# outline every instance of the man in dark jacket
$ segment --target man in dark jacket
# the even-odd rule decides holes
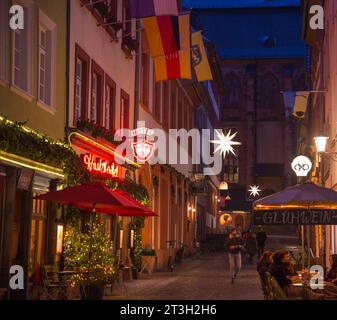
[[[256,235],[256,239],[258,250],[258,258],[259,258],[263,255],[264,251],[265,243],[267,239],[267,235],[265,231],[263,230],[262,226],[259,226],[259,230]]]
[[[243,241],[241,237],[240,238],[235,228],[230,232],[229,237],[226,241],[225,246],[228,252],[229,265],[230,269],[231,277],[231,283],[233,284],[236,277],[241,268],[241,251],[243,248]]]

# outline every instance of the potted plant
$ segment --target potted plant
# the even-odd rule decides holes
[[[122,47],[123,51],[126,53],[127,57],[128,58],[132,58],[132,52],[135,52],[137,49],[137,41],[130,36],[128,36],[123,38]]]
[[[89,300],[99,300],[103,299],[105,285],[113,283],[118,274],[118,258],[112,254],[112,245],[108,237],[103,234],[102,235],[103,225],[96,220],[93,224],[92,235],[81,232],[78,227],[68,226],[66,231],[64,249],[65,269],[79,270],[79,272],[71,277],[71,283],[74,285],[80,285],[83,289],[82,299]],[[89,252],[91,251],[91,257],[89,260]]]

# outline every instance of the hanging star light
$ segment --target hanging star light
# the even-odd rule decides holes
[[[215,130],[216,135],[218,139],[219,140],[211,140],[210,142],[215,144],[219,144],[215,150],[214,152],[218,152],[219,150],[223,155],[225,159],[226,154],[232,153],[235,157],[236,155],[233,146],[236,145],[241,145],[241,142],[239,142],[233,141],[233,138],[237,135],[237,131],[233,134],[231,134],[231,130],[228,131],[226,135],[221,131]]]
[[[249,191],[251,196],[255,197],[259,195],[261,191],[259,187],[260,186],[253,185],[255,186],[250,186],[250,189],[247,191]]]

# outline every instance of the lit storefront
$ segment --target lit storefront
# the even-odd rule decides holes
[[[116,152],[114,146],[108,142],[96,139],[86,133],[78,131],[73,131],[69,136],[69,143],[79,157],[82,161],[86,169],[90,174],[91,179],[105,182],[109,185],[115,186],[122,185],[126,186],[131,183],[134,183],[136,179],[136,171],[140,165]],[[113,244],[113,250],[121,259],[127,262],[130,258],[130,250],[133,246],[133,239],[132,237],[133,231],[130,227],[131,217],[121,217],[113,215],[102,215],[104,221],[106,234],[108,234]],[[115,158],[122,159],[125,164],[121,165],[116,163]],[[88,215],[83,215],[83,223],[88,219]]]

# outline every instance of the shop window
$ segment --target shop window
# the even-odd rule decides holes
[[[55,75],[56,53],[55,55],[56,45],[56,26],[40,9],[39,18],[40,22],[39,29],[39,57],[38,92],[39,101],[48,106],[53,107],[54,103],[54,95]]]
[[[44,261],[45,243],[46,243],[45,238],[46,221],[47,215],[47,210],[46,201],[33,199],[33,210],[32,214],[31,235],[30,240],[29,261],[30,271],[34,272],[37,267],[43,265]],[[34,192],[33,197],[38,196]]]
[[[24,29],[18,29],[13,31],[12,52],[12,82],[15,86],[24,91],[30,94],[31,92],[31,45],[32,41],[31,10],[31,6],[23,6],[24,12]]]
[[[129,129],[130,126],[129,121],[129,113],[130,103],[130,99],[128,94],[122,90],[121,89],[121,94],[120,113],[120,124],[122,129]]]
[[[106,76],[105,81],[105,95],[104,116],[104,120],[105,118],[104,124],[105,128],[111,132],[115,129],[115,124],[116,102],[116,86],[115,82],[111,80],[108,76]]]
[[[83,119],[88,117],[88,104],[89,72],[90,57],[76,44],[75,55],[76,55],[75,62],[75,72],[74,105],[74,123],[75,125],[78,119],[83,118]]]
[[[92,67],[91,90],[91,105],[90,116],[91,120],[100,125],[102,125],[102,113],[103,91],[103,79],[104,73],[102,69],[93,61],[92,62]]]

